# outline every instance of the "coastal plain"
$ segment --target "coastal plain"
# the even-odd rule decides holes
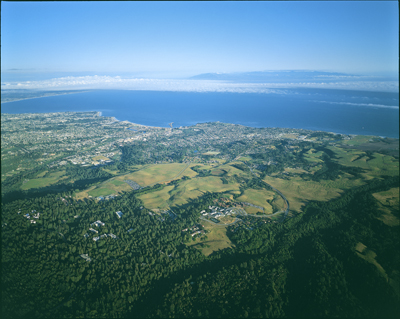
[[[22,298],[29,296],[36,302],[15,308],[11,296],[6,301],[7,310],[19,317],[38,312],[37,304],[47,316],[65,313],[95,317],[97,312],[90,304],[101,305],[112,300],[118,309],[114,314],[131,312],[138,308],[150,315],[176,312],[164,307],[175,294],[189,305],[192,301],[200,311],[205,304],[212,303],[201,290],[204,284],[210,289],[222,282],[234,282],[231,286],[219,288],[230,294],[233,286],[238,291],[237,298],[246,298],[248,280],[260,290],[270,289],[259,294],[268,298],[274,309],[283,309],[289,313],[294,306],[282,304],[279,296],[286,296],[295,303],[298,297],[287,295],[283,288],[286,282],[298,294],[301,290],[295,279],[287,274],[301,274],[293,266],[294,259],[305,269],[324,259],[332,263],[328,270],[308,277],[314,288],[308,295],[325,293],[321,286],[313,281],[325,282],[325,277],[359,297],[364,293],[346,285],[342,279],[349,275],[357,276],[356,268],[380,285],[387,297],[394,298],[399,280],[396,261],[387,257],[397,246],[391,243],[400,224],[398,178],[399,174],[398,139],[283,128],[255,128],[225,123],[211,122],[176,128],[149,127],[102,116],[97,112],[2,115],[2,215],[4,263],[12,282],[8,282],[6,290],[8,296],[18,294],[20,282],[26,282],[28,287]],[[110,287],[113,292],[106,300],[98,294],[97,287]],[[157,295],[156,288],[165,284],[161,299],[146,299]],[[45,304],[37,297],[51,292],[50,302]],[[139,308],[148,302],[153,302],[154,311]],[[191,312],[190,307],[181,304],[180,315]],[[54,285],[62,275],[66,284]],[[25,260],[31,260],[34,267],[25,267]],[[273,314],[273,310],[265,307],[264,313]],[[328,287],[329,291],[338,292],[336,288]],[[255,310],[258,305],[248,300]]]

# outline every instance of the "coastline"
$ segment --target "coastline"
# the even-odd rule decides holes
[[[27,113],[82,112],[96,112],[100,116],[104,116],[115,122],[124,122],[128,125],[139,127],[150,127],[168,129],[168,122],[174,122],[174,129],[181,127],[192,127],[198,124],[217,121],[256,128],[270,128],[275,127],[301,129],[328,132],[339,134],[349,134],[369,136],[380,136],[399,139],[398,130],[398,110],[388,109],[378,109],[355,106],[348,107],[340,105],[333,107],[323,104],[310,103],[296,96],[288,98],[260,96],[251,94],[244,98],[235,94],[228,95],[214,94],[205,97],[196,93],[172,96],[158,92],[122,93],[111,91],[97,93],[90,91],[57,92],[53,95],[29,97],[18,100],[2,102],[1,112],[10,114]],[[54,99],[40,100],[38,98],[54,96]],[[83,95],[69,95],[75,93],[87,93]],[[349,118],[354,118],[356,122],[348,122]],[[385,96],[383,103],[389,98]],[[6,104],[12,102],[20,102],[12,104]]]
[[[74,94],[84,93],[89,92],[89,90],[87,91],[71,92],[67,92],[54,94],[39,96],[23,98],[18,98],[14,100],[8,101],[1,101],[1,104],[11,103],[14,102],[26,100],[42,98],[57,96],[63,95]]]

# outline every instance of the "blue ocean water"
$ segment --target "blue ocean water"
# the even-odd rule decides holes
[[[33,113],[99,111],[105,116],[112,116],[118,119],[151,126],[168,127],[168,123],[173,122],[174,127],[193,125],[199,123],[217,121],[255,127],[272,127],[299,128],[349,134],[372,135],[399,138],[399,94],[388,92],[372,92],[341,90],[315,89],[282,89],[272,93],[222,93],[210,92],[204,93],[190,92],[142,91],[110,90],[102,90],[83,93],[54,96],[5,103],[1,104],[1,113]]]

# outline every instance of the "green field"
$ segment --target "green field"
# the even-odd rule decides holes
[[[304,180],[299,177],[292,177],[288,180],[281,179],[268,176],[263,180],[283,193],[282,194],[289,200],[291,210],[298,212],[302,211],[302,207],[310,200],[325,201],[338,197],[343,192],[342,189],[349,189],[352,187],[363,184],[361,180],[351,180],[345,177],[343,177],[335,181],[325,181],[317,182]]]
[[[117,179],[122,181],[125,179],[130,179],[134,181],[138,184],[143,187],[158,183],[166,182],[176,178],[179,178],[184,176],[193,177],[197,175],[197,173],[189,169],[184,169],[188,165],[184,163],[172,163],[170,164],[162,164],[152,165],[141,170],[136,172],[118,177]],[[189,165],[194,167],[194,164]],[[179,174],[182,172],[180,176]]]
[[[397,176],[399,173],[399,165],[398,160],[391,156],[378,153],[372,153],[373,158],[370,159],[365,152],[358,150],[338,148],[339,147],[327,147],[331,150],[336,154],[338,163],[342,165],[362,168],[366,170],[365,177],[368,178],[374,177],[378,177],[382,175]]]
[[[126,185],[126,183],[118,180],[113,180],[111,181],[110,182],[110,183],[116,186]]]
[[[99,155],[92,158],[93,162],[94,161],[104,160],[105,161],[110,159],[101,155]]]
[[[227,176],[234,176],[234,175],[246,177],[250,177],[250,173],[245,172],[241,170],[230,165],[231,164],[235,164],[235,163],[243,165],[243,163],[241,162],[231,162],[231,163],[219,166],[218,168],[227,172]]]
[[[175,187],[173,186],[168,186],[163,189],[162,190],[141,195],[139,197],[143,202],[146,208],[151,209],[167,209],[168,207],[168,202],[170,198],[170,194],[168,193]]]
[[[392,214],[392,210],[399,211],[399,187],[393,188],[387,191],[372,194],[379,202],[379,209],[382,215],[377,217],[379,219],[389,226],[400,226],[400,219]]]
[[[181,205],[187,203],[189,199],[194,199],[202,195],[206,192],[224,192],[229,191],[239,193],[239,184],[223,184],[221,178],[214,176],[201,177],[203,178],[198,177],[183,181],[175,186],[169,186],[159,191],[141,195],[139,197],[147,208],[161,208],[155,205],[159,204],[163,206],[168,205],[172,206],[177,205]]]
[[[315,163],[322,163],[323,161],[323,160],[319,158],[322,156],[323,152],[321,151],[317,152],[313,149],[311,149],[303,155],[309,161]]]
[[[264,212],[267,214],[271,214],[273,213],[273,209],[271,205],[266,201],[269,200],[273,200],[275,193],[274,192],[263,189],[258,190],[254,189],[246,189],[242,195],[235,200],[241,202],[246,202],[262,207],[264,207]],[[253,207],[249,207],[245,207],[246,212],[251,213],[255,213],[260,210]]]
[[[65,175],[65,171],[59,171],[50,174],[49,177],[42,177],[34,179],[32,179],[23,184],[21,187],[22,190],[27,190],[33,188],[37,188],[49,186],[56,183],[60,180],[67,178],[68,177],[63,175]]]
[[[201,238],[197,238],[195,241],[191,241],[185,245],[192,246],[198,249],[206,256],[210,255],[212,252],[224,249],[230,247],[234,246],[226,234],[226,228],[214,225],[210,223],[204,222],[204,229],[211,231],[206,234],[207,238],[206,240],[201,240]]]
[[[101,188],[96,188],[88,192],[89,195],[95,197],[101,196],[105,196],[112,195],[116,193],[113,189],[105,187],[99,187]]]

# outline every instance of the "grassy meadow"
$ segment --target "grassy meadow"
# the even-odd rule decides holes
[[[204,240],[198,237],[195,241],[191,241],[185,245],[192,246],[199,250],[206,256],[210,255],[212,252],[224,249],[230,247],[234,246],[226,234],[226,227],[219,226],[209,223],[203,221],[205,231],[206,230],[210,232],[206,234],[207,238]]]
[[[267,214],[271,214],[273,213],[273,209],[271,205],[266,201],[269,200],[273,200],[276,193],[272,191],[270,191],[263,189],[246,189],[242,195],[236,199],[237,201],[244,202],[252,203],[253,204],[262,207],[264,207],[264,212]],[[247,213],[256,213],[262,210],[256,209],[258,208],[250,207],[246,206],[245,209]]]
[[[399,211],[399,187],[393,188],[387,191],[380,192],[378,193],[374,193],[373,196],[378,200],[379,204],[379,211],[383,214],[377,217],[388,226],[400,226],[400,219],[391,212],[394,210]]]
[[[38,178],[32,179],[24,183],[21,187],[22,190],[27,190],[33,188],[37,188],[49,186],[56,183],[60,180],[67,178],[68,177],[63,175],[66,173],[64,169],[63,171],[59,171],[51,173],[48,177],[43,177],[45,172],[41,172],[43,173],[37,175]]]

